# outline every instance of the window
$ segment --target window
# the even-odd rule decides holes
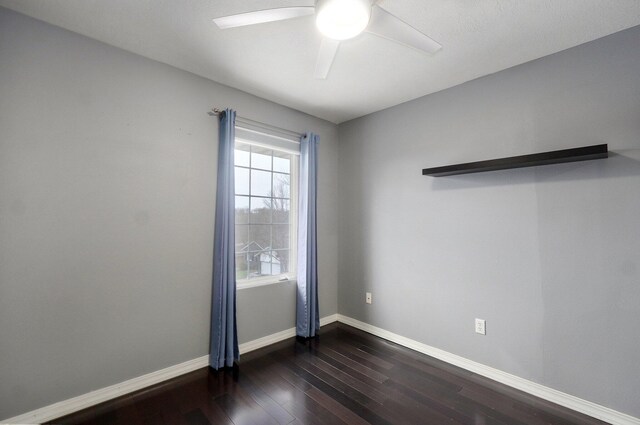
[[[295,200],[297,179],[297,155],[293,153],[262,144],[258,145],[245,140],[236,138],[235,145],[235,201],[236,283],[239,288],[254,286],[295,278],[297,209]]]

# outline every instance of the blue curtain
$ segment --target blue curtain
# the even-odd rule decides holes
[[[227,108],[220,116],[218,164],[213,267],[210,354],[210,366],[215,369],[233,366],[234,360],[239,360],[239,353],[236,320],[236,310],[235,231],[234,152],[235,126],[236,112]]]
[[[317,195],[317,149],[319,136],[312,133],[307,133],[301,138],[300,167],[298,243],[296,328],[297,335],[304,338],[313,337],[318,333],[320,326],[318,299],[317,251],[317,228],[316,219],[317,211],[316,207]]]

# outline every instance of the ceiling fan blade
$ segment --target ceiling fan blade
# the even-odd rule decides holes
[[[312,6],[302,6],[298,7],[287,7],[261,10],[233,15],[213,19],[214,23],[221,29],[226,29],[236,27],[245,26],[269,22],[284,20],[310,15],[315,13],[315,8]]]
[[[372,9],[370,21],[366,31],[373,34],[428,53],[432,54],[443,48],[440,44],[395,16],[376,5]]]
[[[326,79],[327,76],[330,70],[339,46],[340,45],[340,41],[327,38],[323,38],[321,44],[318,54],[315,68],[314,77],[317,79]]]

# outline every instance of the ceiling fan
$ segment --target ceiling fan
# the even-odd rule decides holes
[[[220,29],[233,28],[289,19],[315,14],[316,25],[320,32],[324,35],[316,61],[314,76],[319,79],[325,79],[329,72],[341,42],[355,37],[364,31],[431,54],[441,49],[441,45],[426,35],[401,20],[385,10],[379,4],[371,4],[370,0],[316,0],[315,6],[284,7],[260,10],[212,19]]]

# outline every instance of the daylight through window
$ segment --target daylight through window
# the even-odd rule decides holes
[[[297,219],[294,199],[297,156],[289,153],[246,143],[236,140],[235,149],[235,208],[236,272],[238,285],[259,280],[266,281],[274,281],[295,276],[295,226]]]

